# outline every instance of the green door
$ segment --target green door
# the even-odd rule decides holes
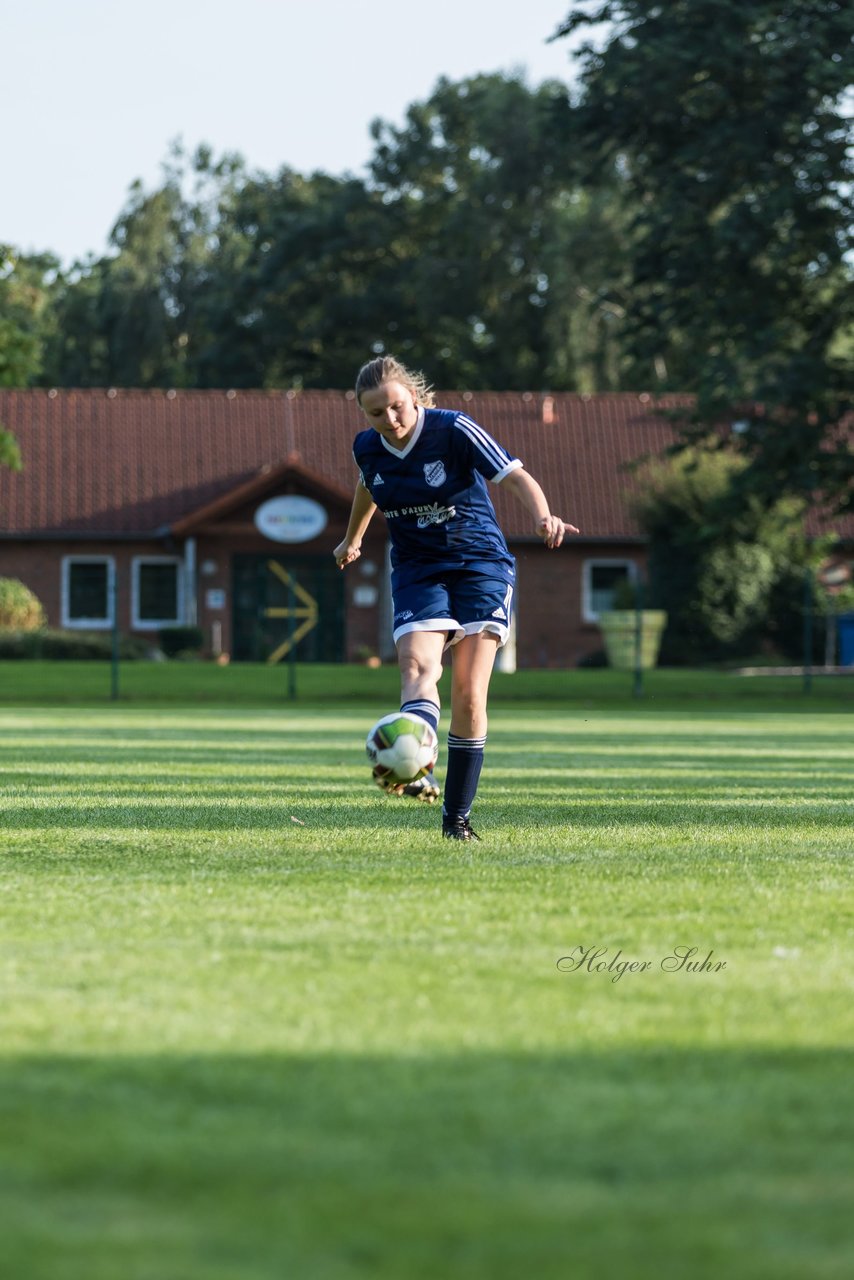
[[[279,552],[271,555],[235,555],[233,559],[233,656],[236,661],[275,662],[289,659],[292,653],[300,662],[335,662],[344,660],[344,585],[342,575],[330,558],[289,556]]]

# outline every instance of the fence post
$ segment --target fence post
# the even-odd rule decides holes
[[[294,637],[296,626],[296,600],[294,578],[292,571],[288,571],[288,627],[289,639],[288,662],[288,696],[290,701],[295,701],[297,697],[296,660]]]
[[[111,668],[111,700],[116,701],[119,697],[119,672],[120,668],[119,651],[118,589],[118,571],[113,565],[112,576],[112,588],[111,592],[112,604]]]
[[[635,585],[635,619],[634,672],[633,697],[643,697],[642,637],[643,625],[643,591],[641,579],[637,578]]]
[[[804,589],[803,606],[804,618],[803,641],[803,691],[806,695],[811,692],[813,656],[813,571],[808,565],[804,572]]]

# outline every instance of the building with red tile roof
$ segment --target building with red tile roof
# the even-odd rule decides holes
[[[0,468],[0,576],[20,578],[38,594],[54,627],[109,630],[116,616],[121,631],[152,637],[165,625],[198,624],[209,650],[229,653],[235,660],[278,660],[295,647],[300,660],[335,660],[391,651],[385,520],[375,516],[359,562],[343,574],[335,568],[331,551],[344,535],[356,474],[350,443],[363,424],[352,392],[308,391],[40,390],[0,390],[0,420],[17,438],[24,461],[20,473]],[[674,434],[647,396],[465,392],[438,396],[441,405],[464,410],[520,459],[544,487],[553,510],[581,529],[558,552],[548,552],[536,538],[525,510],[497,486],[492,492],[498,515],[518,562],[516,657],[520,666],[572,666],[602,644],[596,621],[619,580],[642,570],[645,543],[631,515],[630,498],[642,482],[627,464],[664,451]]]

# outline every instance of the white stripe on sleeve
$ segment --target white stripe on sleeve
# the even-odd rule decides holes
[[[500,445],[479,425],[462,413],[457,415],[454,425],[464,432],[495,471],[502,471],[512,459],[510,454]]]

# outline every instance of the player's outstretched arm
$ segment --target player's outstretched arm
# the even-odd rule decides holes
[[[360,557],[362,540],[376,508],[370,493],[360,481],[356,487],[348,525],[344,540],[334,549],[333,554],[337,565],[341,570]]]
[[[501,482],[502,486],[510,490],[535,519],[537,532],[548,548],[553,549],[560,546],[566,533],[579,533],[577,528],[551,513],[548,502],[540,485],[524,468],[517,468],[507,474]]]

